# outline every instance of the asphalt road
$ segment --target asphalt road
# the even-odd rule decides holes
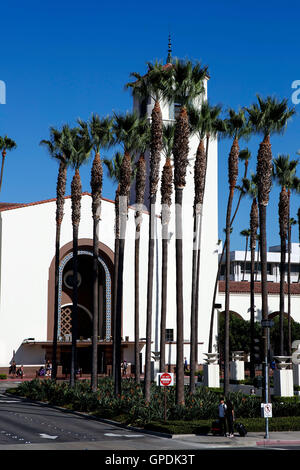
[[[256,441],[262,437],[254,435],[252,440],[237,437],[233,440],[214,436],[179,436],[174,439],[149,434],[142,431],[125,429],[114,424],[100,421],[83,414],[71,412],[57,407],[52,407],[42,403],[37,403],[5,394],[5,387],[1,386],[0,391],[0,451],[32,450],[39,451],[50,450],[79,451],[90,450],[103,452],[102,458],[115,458],[119,455],[132,456],[141,455],[145,456],[145,461],[151,457],[153,460],[152,465],[160,465],[167,462],[155,460],[159,454],[165,459],[168,454],[178,457],[177,464],[194,464],[202,451],[213,451],[228,452],[228,450],[258,451],[260,455],[271,449],[255,446]],[[278,449],[284,450],[286,446],[282,445],[273,446]],[[300,449],[296,444],[292,450]],[[124,464],[124,462],[110,462],[116,464]],[[139,466],[132,462],[131,467]],[[173,462],[169,460],[168,465]]]

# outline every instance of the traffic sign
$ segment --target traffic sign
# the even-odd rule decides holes
[[[270,320],[262,320],[261,322],[261,326],[264,328],[270,328],[274,326],[274,321]]]
[[[165,387],[174,385],[174,374],[172,373],[161,373],[157,374],[158,378],[157,376],[158,385],[161,385]]]
[[[261,404],[262,412],[262,416],[265,418],[271,418],[272,416],[272,404],[270,403],[263,403]]]

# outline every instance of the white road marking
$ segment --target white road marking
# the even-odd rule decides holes
[[[50,439],[57,439],[58,436],[53,436],[46,434],[39,434],[41,438]]]

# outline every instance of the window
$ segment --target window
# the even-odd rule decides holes
[[[172,329],[166,329],[165,332],[165,341],[168,342],[173,342],[174,340],[174,330]]]

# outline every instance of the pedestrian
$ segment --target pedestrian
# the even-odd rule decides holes
[[[230,438],[234,437],[234,408],[232,402],[228,399],[226,399],[226,419]]]
[[[47,360],[45,368],[46,372],[45,376],[46,375],[47,376],[51,376],[51,372],[52,366],[50,362],[50,360]]]
[[[188,364],[186,356],[184,359],[184,371],[187,372],[188,370]]]
[[[14,378],[16,374],[16,362],[14,361],[12,361],[12,363],[9,369],[9,375],[12,374]]]
[[[225,436],[227,436],[227,431],[226,433],[227,428],[226,423],[226,411],[227,407],[224,401],[224,397],[220,397],[220,401],[218,407],[218,413],[220,425],[220,433]]]
[[[123,375],[126,375],[127,371],[127,362],[125,359],[123,362]]]

